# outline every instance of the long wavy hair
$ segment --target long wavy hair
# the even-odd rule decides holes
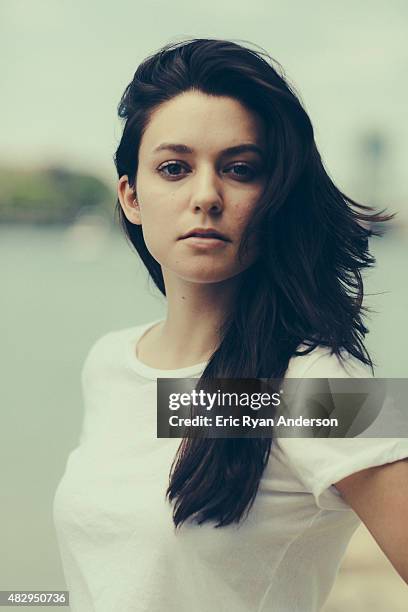
[[[196,90],[211,95],[232,97],[265,120],[268,154],[266,187],[243,234],[239,252],[241,256],[253,232],[258,231],[260,250],[256,262],[242,273],[237,297],[220,328],[220,343],[208,362],[199,382],[203,384],[215,378],[264,378],[282,380],[292,356],[311,352],[319,345],[327,347],[342,360],[344,351],[373,368],[373,363],[362,341],[368,331],[363,321],[363,286],[361,270],[374,264],[375,260],[369,251],[368,237],[382,234],[375,224],[393,218],[352,200],[336,187],[324,167],[315,142],[312,124],[294,88],[288,81],[280,64],[261,49],[255,50],[232,41],[215,39],[194,39],[166,45],[140,64],[119,103],[118,112],[124,122],[123,133],[115,155],[115,163],[119,178],[127,174],[130,185],[135,188],[139,146],[153,111],[164,102],[188,90]],[[167,498],[173,502],[173,519],[177,528],[188,519],[200,523],[213,522],[217,528],[240,521],[249,513],[271,450],[272,438],[201,439],[183,438],[171,468]],[[129,222],[117,201],[116,211],[126,236],[141,258],[159,291],[166,296],[161,267],[147,249],[140,226]]]

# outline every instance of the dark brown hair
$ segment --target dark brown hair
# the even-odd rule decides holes
[[[119,115],[124,121],[123,134],[115,156],[118,177],[127,175],[131,186],[135,183],[140,142],[153,110],[166,101],[186,91],[194,89],[210,95],[230,96],[261,116],[267,127],[268,157],[267,161],[268,183],[242,238],[240,253],[245,249],[252,232],[259,231],[260,255],[256,262],[242,273],[238,297],[220,329],[221,342],[209,361],[200,380],[204,382],[216,378],[283,378],[292,355],[309,353],[321,344],[342,358],[344,350],[372,368],[373,364],[363,342],[368,330],[363,321],[363,287],[361,270],[376,263],[369,251],[369,235],[381,233],[373,229],[376,223],[389,220],[392,216],[374,212],[372,208],[355,202],[336,187],[324,167],[315,142],[312,124],[303,106],[279,64],[264,51],[255,51],[232,41],[212,39],[194,39],[167,45],[139,65],[119,104]],[[271,449],[272,439],[210,439],[184,438],[172,467],[167,495],[174,504],[174,521],[177,527],[189,519],[199,522],[212,521],[218,527],[239,521],[250,511]],[[147,249],[140,226],[129,223],[118,202],[117,210],[124,231],[146,266],[156,286],[165,296],[165,289],[161,267]],[[306,347],[302,352],[297,350],[303,342]]]

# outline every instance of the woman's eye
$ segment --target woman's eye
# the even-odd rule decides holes
[[[255,175],[256,173],[254,169],[246,164],[235,164],[228,170],[230,170],[234,169],[239,171],[237,172],[233,172],[234,175],[238,177],[246,179],[252,179]]]
[[[162,174],[167,177],[176,177],[181,175],[177,172],[173,172],[172,169],[176,168],[182,168],[183,166],[178,162],[173,161],[175,162],[169,162],[165,164],[164,164],[158,168],[158,172]],[[165,171],[167,170],[168,172]]]

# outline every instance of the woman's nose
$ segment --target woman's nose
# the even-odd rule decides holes
[[[190,185],[192,190],[191,197],[191,205],[194,210],[201,209],[207,212],[220,212],[223,207],[223,202],[221,180],[214,169],[204,169],[196,173],[195,180],[191,181]]]

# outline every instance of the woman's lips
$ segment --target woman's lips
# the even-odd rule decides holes
[[[222,239],[213,237],[190,236],[183,239],[183,242],[187,243],[189,246],[201,249],[212,249],[227,245],[227,241]]]

